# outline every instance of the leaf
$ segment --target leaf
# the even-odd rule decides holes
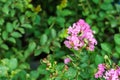
[[[25,32],[24,28],[18,28],[18,29],[23,35]]]
[[[11,17],[14,17],[15,15],[16,10],[15,12],[15,10],[11,10],[10,13]]]
[[[99,2],[99,0],[91,0],[95,3],[98,4]]]
[[[116,46],[115,48],[116,52],[120,53],[120,46]]]
[[[72,11],[67,9],[63,9],[65,10],[57,10],[57,15],[60,16],[64,16],[62,17],[68,16],[72,14]]]
[[[32,28],[32,25],[30,24],[22,24],[21,26],[26,28],[30,28],[28,29]]]
[[[2,2],[6,2],[8,0],[1,0]]]
[[[55,47],[59,47],[60,49],[61,46],[59,42],[58,41],[54,41],[53,44]]]
[[[97,15],[95,14],[91,14],[89,17],[92,19],[96,19],[97,17]]]
[[[28,48],[31,53],[36,47],[36,43],[34,42],[30,42]]]
[[[3,42],[3,41],[0,37],[0,46]]]
[[[34,42],[30,42],[27,49],[24,53],[25,58],[27,58],[33,51],[36,47],[36,43]]]
[[[104,0],[105,3],[110,3],[114,1],[115,0]]]
[[[41,45],[45,45],[46,41],[47,43],[48,38],[46,34],[42,34],[44,35],[41,35],[40,42]]]
[[[3,13],[8,14],[9,12],[9,10],[8,5],[4,5],[2,9]]]
[[[17,38],[22,37],[22,35],[18,32],[12,32],[11,35],[12,37]]]
[[[25,21],[25,15],[24,17],[23,15],[19,17],[20,19],[21,24],[23,24]]]
[[[16,58],[12,58],[9,60],[9,64],[8,65],[10,69],[11,70],[15,69],[18,65],[18,62]]]
[[[100,8],[107,11],[108,10],[112,10],[113,8],[112,4],[106,3],[102,3],[104,4],[101,4]]]
[[[48,20],[49,21],[47,21],[49,25],[56,21],[56,18],[51,16]]]
[[[2,37],[5,41],[8,37],[8,32],[7,31],[3,31],[2,33]]]
[[[59,27],[64,27],[65,19],[66,18],[61,17],[57,17],[56,20],[59,25],[61,26]]]
[[[1,44],[1,46],[0,47],[6,50],[10,49],[9,48],[6,44]]]
[[[120,45],[120,34],[115,34],[114,36],[114,40],[117,45]]]
[[[13,27],[11,23],[8,22],[6,25],[6,28],[7,32],[12,32],[13,31]]]
[[[101,43],[101,48],[105,51],[109,53],[111,53],[111,49],[112,51],[111,46],[109,43]]]
[[[34,24],[40,24],[40,21],[41,19],[39,15],[36,15],[36,17],[34,21]]]
[[[32,80],[36,80],[39,76],[39,72],[37,71],[32,71],[30,72],[31,78]]]
[[[97,65],[104,62],[104,58],[102,56],[98,55],[95,56],[95,61],[96,65]]]
[[[99,31],[99,28],[97,26],[93,26],[92,29],[96,35]]]
[[[111,27],[113,28],[117,27],[117,20],[111,20]]]
[[[56,30],[52,28],[51,31],[51,37],[54,38],[56,37]]]
[[[4,21],[4,19],[2,18],[0,18],[0,25],[3,25]]]
[[[0,77],[2,77],[8,75],[8,68],[6,66],[0,65]]]
[[[114,53],[113,56],[114,57],[118,59],[119,59],[119,53]]]
[[[66,73],[65,72],[65,77],[69,79],[70,80],[71,80],[75,77],[77,72],[74,68],[70,67]]]
[[[11,43],[16,43],[16,42],[15,38],[11,37],[7,39],[9,40],[7,41],[13,42]]]
[[[37,49],[36,51],[35,49],[35,54],[33,55],[37,56],[41,54],[42,52],[42,50],[41,49]]]
[[[44,46],[43,50],[42,48],[43,52],[48,53],[50,53],[50,50],[48,45],[47,45],[45,46]]]

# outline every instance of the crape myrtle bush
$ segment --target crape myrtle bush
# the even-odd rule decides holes
[[[120,6],[119,1],[107,0],[43,0],[45,1],[39,0],[0,0],[0,80],[89,80],[95,80],[94,75],[97,71],[98,64],[106,62],[111,64],[109,65],[116,65],[120,66],[120,50],[119,52],[120,44]],[[94,35],[97,41],[97,46],[95,46],[95,50],[91,52],[85,49],[81,51],[72,50],[65,47],[64,40],[68,36],[67,32],[67,28],[80,19],[80,18],[84,19],[90,26],[94,33]],[[64,63],[64,59],[68,59],[68,62]]]

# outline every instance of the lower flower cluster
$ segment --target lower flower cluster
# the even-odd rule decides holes
[[[115,68],[117,69],[110,68],[112,69],[107,69],[106,65],[104,64],[99,64],[98,67],[98,71],[95,75],[95,78],[104,78],[106,80],[120,80],[120,67]]]

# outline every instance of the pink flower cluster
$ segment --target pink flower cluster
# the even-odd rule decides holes
[[[94,45],[98,44],[97,43],[97,42],[93,35],[93,31],[91,30],[89,25],[82,19],[79,20],[79,21],[73,24],[73,26],[70,26],[68,29],[68,35],[67,40],[64,41],[64,45],[65,43],[66,47],[76,49],[74,50],[78,50],[84,47],[86,47],[88,50],[93,51],[94,49]]]
[[[103,73],[105,72],[105,68],[106,68],[104,64],[99,64],[98,67],[98,71],[95,75],[95,78],[102,77],[103,77]]]
[[[98,67],[98,71],[95,75],[95,78],[104,78],[106,80],[120,80],[120,67],[116,69],[111,69],[107,70],[104,64],[99,64]],[[106,70],[105,71],[105,69],[106,69]]]

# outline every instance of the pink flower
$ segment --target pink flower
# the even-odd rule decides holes
[[[117,67],[117,69],[112,69],[112,68],[108,70],[106,68],[104,64],[99,64],[98,67],[98,71],[95,75],[95,78],[104,78],[106,80],[120,80],[120,67]],[[105,69],[106,69],[106,70],[105,71]]]
[[[95,74],[95,78],[98,78],[103,77],[103,73],[105,72],[105,68],[106,68],[104,64],[99,64],[98,67],[98,72]]]
[[[93,31],[91,30],[89,25],[82,19],[79,20],[79,21],[73,24],[73,26],[70,26],[68,29],[68,33],[69,37],[68,35],[67,40],[64,41],[64,44],[67,46],[65,47],[76,49],[74,50],[78,50],[85,46],[86,46],[87,49],[91,51],[93,51],[95,47],[94,47],[97,43],[97,42],[93,35]]]
[[[65,58],[64,61],[65,64],[68,64],[71,60],[69,58]]]

